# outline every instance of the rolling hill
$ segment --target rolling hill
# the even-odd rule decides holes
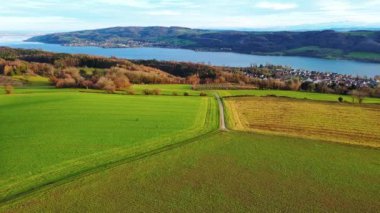
[[[346,59],[377,62],[380,62],[380,31],[359,31],[339,32],[331,30],[318,31],[292,32],[285,31],[277,32],[266,32],[219,30],[210,30],[194,29],[179,27],[115,27],[103,29],[51,34],[33,37],[27,40],[28,41],[65,45],[82,46],[121,47],[153,47],[180,48],[197,50],[218,51],[228,51],[240,53],[266,55],[285,55],[304,56],[333,59]]]

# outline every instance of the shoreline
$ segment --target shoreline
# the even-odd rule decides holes
[[[96,55],[106,57],[115,57],[130,60],[151,60],[166,61],[187,62],[203,64],[209,64],[214,66],[237,67],[249,67],[252,65],[263,65],[267,64],[278,65],[306,71],[313,71],[329,73],[336,73],[346,75],[366,77],[372,78],[380,74],[376,72],[380,70],[380,63],[361,60],[352,60],[341,58],[336,59],[294,55],[252,54],[241,53],[219,50],[221,51],[201,49],[187,49],[175,47],[159,47],[155,46],[149,47],[113,48],[96,46],[68,45],[37,42],[31,42],[19,41],[21,42],[0,43],[0,46],[24,49],[33,49],[42,50],[50,52],[76,54],[81,54]],[[183,57],[172,53],[177,50],[183,52]],[[121,54],[113,53],[113,51],[124,50],[127,52]],[[127,50],[137,49],[140,53],[134,54]],[[96,49],[91,50],[79,49],[81,48],[99,48],[98,53]],[[56,47],[52,46],[46,48],[42,45],[56,45]],[[216,54],[216,56],[203,56],[206,54]],[[149,49],[153,49],[153,53],[149,53]],[[223,60],[227,57],[232,60]],[[318,63],[325,65],[319,67]],[[367,71],[362,74],[361,70]],[[160,49],[164,51],[161,55]],[[314,61],[316,60],[327,60],[325,61]],[[344,63],[338,66],[337,63]],[[204,61],[199,59],[204,57]],[[160,54],[154,52],[156,51],[160,52]],[[274,57],[272,58],[264,58],[266,57]],[[203,55],[197,55],[198,53]],[[248,57],[253,57],[252,59]],[[326,65],[326,63],[331,63]]]

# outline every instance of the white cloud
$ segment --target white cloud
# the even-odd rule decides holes
[[[255,7],[261,9],[279,10],[287,10],[294,9],[298,7],[298,5],[294,3],[288,3],[270,2],[260,2],[256,4]]]
[[[95,0],[98,2],[104,4],[112,5],[117,6],[124,6],[131,7],[139,9],[149,9],[158,8],[165,9],[163,8],[180,9],[191,9],[200,8],[201,6],[192,1],[172,0]]]
[[[378,16],[378,12],[380,8],[375,8],[380,6],[380,1],[378,0],[367,1],[360,3],[355,3],[351,1],[345,0],[318,0],[316,5],[320,8],[315,12],[315,16],[329,20],[331,22],[345,22],[349,23],[362,25],[375,24],[380,24],[380,17]]]
[[[380,0],[368,0],[360,2],[356,0],[315,0],[306,4],[299,0],[260,0],[256,1],[250,0],[161,0],[64,0],[37,0],[33,1],[23,0],[4,1],[0,5],[0,29],[9,30],[26,30],[63,31],[118,26],[149,26],[153,25],[174,26],[180,26],[202,28],[285,28],[300,25],[323,26],[328,27],[343,23],[348,26],[380,26],[380,17],[378,13],[380,9]]]
[[[142,0],[97,0],[98,2],[111,5],[125,6],[130,7],[139,8],[144,9],[155,8],[155,5],[149,2],[150,1]]]
[[[377,12],[369,12],[365,14],[351,12],[344,15],[346,16],[338,15],[323,11],[318,11],[304,12],[295,11],[284,14],[273,13],[271,14],[251,15],[231,16],[215,17],[211,15],[199,18],[195,17],[189,18],[192,19],[187,21],[191,27],[202,28],[251,28],[264,29],[268,28],[273,29],[285,29],[299,26],[319,28],[318,26],[324,27],[345,26],[380,26],[380,16],[377,15]],[[171,25],[178,25],[178,23],[171,23]],[[207,22],[201,21],[203,20],[207,20]]]
[[[335,12],[346,11],[350,10],[355,9],[355,6],[348,1],[344,0],[318,0],[317,2],[316,0],[318,7],[319,5],[319,9],[323,11],[330,11]]]
[[[9,31],[17,30],[30,31],[50,31],[50,32],[66,30],[71,30],[88,29],[102,27],[107,26],[103,23],[91,23],[79,20],[75,18],[71,18],[56,16],[50,16],[30,17],[8,16],[0,16],[0,28]]]
[[[34,9],[41,9],[46,8],[50,6],[54,6],[55,4],[55,2],[43,0],[38,1],[34,1],[16,0],[12,0],[14,1],[9,1],[5,3],[2,4],[8,6],[6,7],[17,8]]]
[[[145,13],[145,14],[153,16],[177,16],[182,14],[178,12],[173,10],[157,10],[155,11],[150,11]]]

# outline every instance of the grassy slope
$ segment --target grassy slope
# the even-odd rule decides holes
[[[315,46],[307,46],[303,47],[294,49],[287,50],[282,54],[289,55],[310,56],[314,57],[330,59],[345,59],[352,60],[365,61],[380,62],[380,55],[379,53],[367,52],[349,52],[347,53],[342,50],[338,49],[328,48],[322,48]]]
[[[80,93],[69,90],[64,92],[21,94],[9,95],[0,95],[0,116],[3,120],[0,124],[0,159],[2,163],[0,167],[0,198],[2,199],[69,174],[93,167],[103,163],[113,161],[147,151],[196,136],[216,128],[216,101],[212,98],[191,97],[137,96],[95,94]]]
[[[378,53],[362,52],[352,52],[347,55],[347,57],[355,59],[375,60],[380,61],[380,54]]]
[[[25,83],[29,86],[27,87],[32,87],[45,86],[49,85],[49,79],[45,77],[39,76],[13,76],[12,79],[16,81],[26,82]]]
[[[380,122],[377,118],[380,117],[380,106],[367,104],[359,105],[346,104],[327,102],[322,102],[303,100],[297,100],[286,98],[260,97],[241,97],[237,98],[232,98],[224,99],[228,109],[231,128],[239,130],[291,135],[293,136],[327,140],[337,142],[341,142],[353,144],[380,147],[380,133],[378,130]]]
[[[286,97],[300,99],[307,99],[321,101],[332,101],[337,102],[339,97],[343,97],[344,101],[351,102],[353,97],[346,95],[327,94],[319,93],[304,92],[296,91],[274,90],[222,90],[217,92],[223,97],[234,96],[264,96],[273,95]],[[365,98],[363,103],[373,103],[380,104],[380,98]]]
[[[300,48],[292,49],[284,51],[285,54],[287,55],[291,55],[310,56],[323,58],[332,59],[338,58],[343,56],[343,51],[339,49],[327,48],[321,48],[317,46],[306,46]]]
[[[197,142],[147,158],[133,162],[80,179],[45,192],[41,192],[27,199],[6,207],[2,210],[22,212],[134,212],[150,212],[154,211],[167,212],[244,212],[251,211],[272,212],[276,211],[299,212],[348,212],[379,212],[380,172],[379,168],[380,160],[379,150],[347,146],[302,139],[237,132],[226,132],[208,136]]]

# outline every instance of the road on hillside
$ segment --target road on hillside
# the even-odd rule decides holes
[[[219,125],[219,129],[223,131],[227,131],[228,129],[226,127],[225,121],[225,117],[224,106],[220,97],[218,94],[215,94],[215,96],[218,102],[219,108],[219,112],[220,118]]]

